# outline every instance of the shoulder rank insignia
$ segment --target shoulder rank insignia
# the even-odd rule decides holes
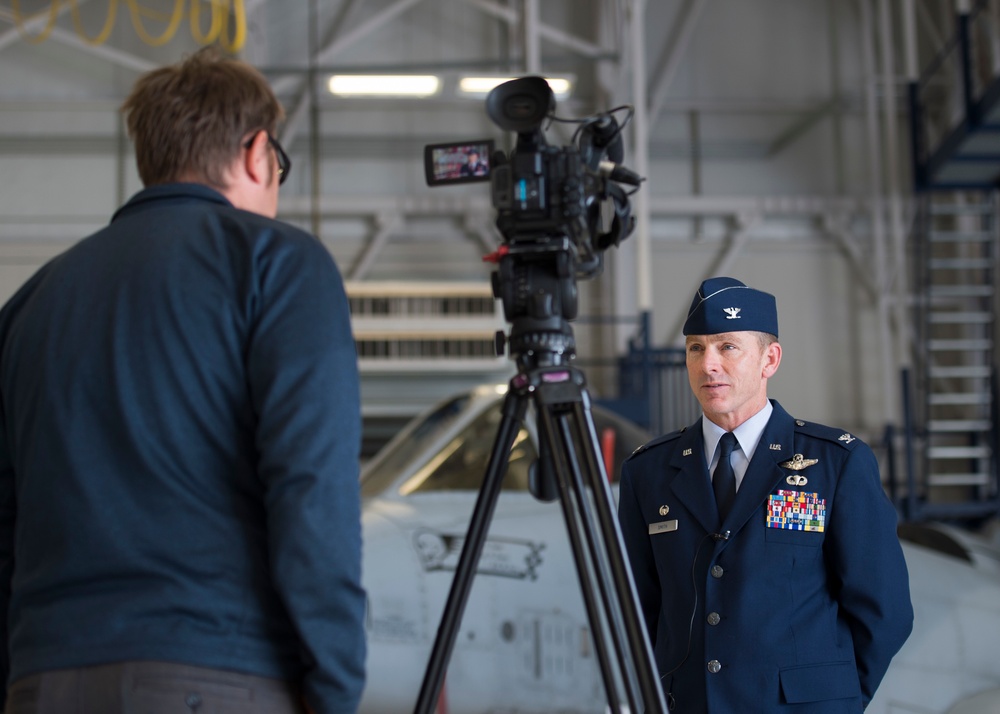
[[[802,454],[795,454],[792,459],[779,464],[780,467],[798,471],[818,463],[818,459],[805,459]]]
[[[848,433],[845,433],[839,437],[839,440],[846,443],[850,443],[856,439]]]
[[[654,439],[639,446],[627,457],[626,461],[630,460],[638,455],[643,453],[649,449],[674,440],[680,436],[687,427],[655,438]]]

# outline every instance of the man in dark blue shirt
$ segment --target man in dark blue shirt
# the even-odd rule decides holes
[[[123,107],[145,188],[118,211],[109,225],[43,266],[0,312],[0,617],[8,713],[223,711],[332,714],[355,712],[363,689],[365,656],[359,491],[360,408],[356,357],[342,279],[328,251],[312,235],[275,220],[279,188],[291,164],[273,135],[283,111],[263,77],[248,65],[207,50],[141,77]]]

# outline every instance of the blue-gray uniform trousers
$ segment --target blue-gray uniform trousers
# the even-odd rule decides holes
[[[305,714],[298,688],[282,680],[222,670],[164,662],[125,662],[91,667],[54,670],[22,678],[11,686],[5,714]]]

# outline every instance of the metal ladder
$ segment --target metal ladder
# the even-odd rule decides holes
[[[915,259],[917,274],[917,389],[918,427],[922,432],[922,483],[918,490],[917,512],[909,514],[911,518],[970,521],[986,518],[998,512],[996,441],[997,423],[995,329],[998,225],[997,193],[991,192],[925,194],[922,200],[923,227],[918,238]]]

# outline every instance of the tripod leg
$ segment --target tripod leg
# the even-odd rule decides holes
[[[621,669],[632,711],[642,711],[638,701],[645,702],[645,712],[667,712],[654,668],[651,647],[636,605],[637,600],[630,572],[624,562],[620,533],[611,511],[611,496],[589,407],[589,397],[582,387],[583,376],[575,372],[561,384],[543,384],[536,392],[541,437],[552,445],[556,475],[578,571],[611,706],[617,706],[617,697],[601,627],[605,622],[621,662],[632,662],[634,669],[634,679],[624,664]],[[594,592],[600,593],[605,619],[600,618]],[[626,641],[629,646],[626,658]]]
[[[500,491],[510,452],[524,417],[527,405],[523,391],[512,381],[502,407],[503,414],[493,446],[487,468],[460,557],[422,684],[414,714],[431,714],[438,700],[448,662],[453,648],[475,572]]]
[[[597,505],[596,511],[611,573],[611,581],[617,589],[617,600],[621,608],[622,620],[630,650],[632,661],[636,663],[639,679],[638,683],[649,712],[656,711],[651,702],[659,702],[662,711],[667,711],[656,672],[652,650],[644,621],[638,610],[638,598],[631,571],[626,561],[620,528],[612,508],[613,498],[598,446],[599,442],[591,411],[589,394],[583,389],[582,399],[576,409],[577,423],[586,428],[584,443],[592,447],[584,452],[591,464],[583,472],[590,475],[590,487]]]
[[[588,529],[581,521],[576,506],[575,498],[566,477],[569,467],[565,460],[565,449],[555,447],[552,460],[556,474],[555,481],[560,494],[560,502],[568,532],[585,607],[591,626],[591,632],[610,711],[615,712],[621,711],[617,685],[614,676],[608,647],[595,593],[601,591],[601,603],[605,612],[609,612],[609,603],[603,588],[595,587],[592,570],[587,563],[588,558],[593,562],[594,548],[585,551],[578,535]],[[561,445],[555,417],[541,408],[538,416],[540,440],[552,444]],[[638,711],[635,702],[631,702],[633,711]],[[615,628],[610,628],[613,636]]]

